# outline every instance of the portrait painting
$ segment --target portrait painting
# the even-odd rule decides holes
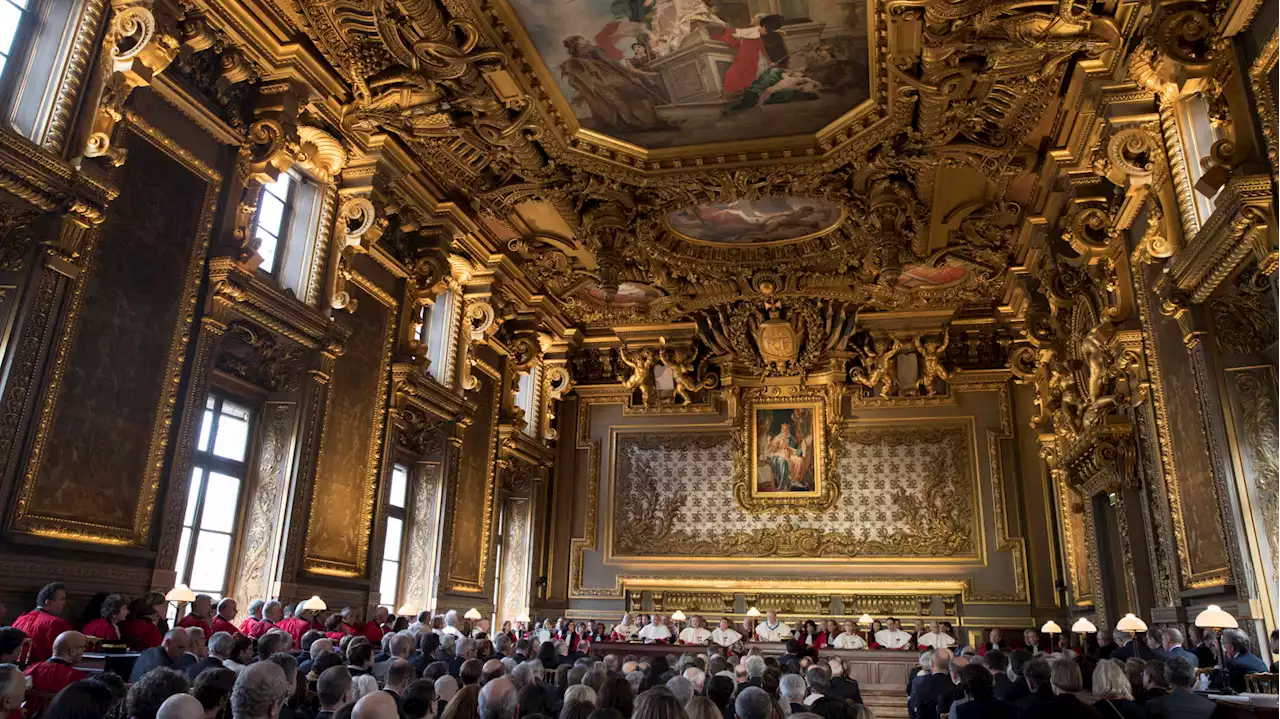
[[[534,46],[582,126],[645,147],[655,148],[813,133],[844,115],[869,98],[867,0],[509,0]]]
[[[806,238],[831,230],[843,217],[842,208],[820,200],[788,196],[780,196],[728,202],[707,203],[667,213],[667,224],[670,229],[688,239],[704,242],[741,245],[781,242]]]
[[[792,496],[812,496],[820,493],[823,469],[823,443],[820,405],[816,402],[790,405],[761,405],[753,408],[751,437],[753,441],[751,486],[753,496],[783,495]]]

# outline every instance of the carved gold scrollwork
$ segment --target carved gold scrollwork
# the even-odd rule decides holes
[[[113,136],[116,125],[123,117],[125,102],[135,88],[149,85],[154,77],[163,72],[178,54],[180,43],[176,17],[149,0],[122,0],[113,3],[113,13],[104,39],[103,68],[104,83],[84,149],[85,157],[105,157],[114,167],[124,164],[126,154],[122,148],[113,146]]]
[[[352,258],[362,250],[362,238],[373,227],[378,215],[371,201],[365,196],[349,196],[342,201],[337,214],[337,230],[334,234],[335,247],[337,251],[333,253],[333,271],[330,276],[329,303],[331,308],[355,312],[357,302],[346,289],[354,271],[351,265]]]

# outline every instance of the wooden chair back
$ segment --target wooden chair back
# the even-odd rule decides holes
[[[1279,675],[1275,673],[1253,673],[1245,675],[1246,692],[1250,693],[1261,694],[1277,694],[1280,687],[1278,680]]]

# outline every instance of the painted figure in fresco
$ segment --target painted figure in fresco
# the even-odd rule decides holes
[[[610,128],[639,130],[669,128],[668,124],[657,114],[656,105],[663,102],[663,98],[633,70],[609,58],[602,49],[580,36],[572,36],[563,42],[569,58],[559,66],[561,72],[575,92],[572,101],[586,106],[595,120]]]
[[[708,35],[713,39],[726,43],[735,51],[735,58],[725,73],[722,88],[723,95],[730,97],[746,91],[763,75],[772,69],[782,70],[789,66],[789,57],[785,40],[779,32],[783,19],[780,15],[757,15],[753,17],[753,26],[745,28],[708,28]]]

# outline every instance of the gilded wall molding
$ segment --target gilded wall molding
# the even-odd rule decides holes
[[[447,589],[452,592],[483,593],[486,587],[495,508],[497,455],[499,432],[500,396],[502,372],[486,362],[476,359],[475,366],[493,385],[491,405],[488,411],[489,423],[487,428],[483,501],[480,507],[482,526],[477,559],[478,571],[475,577],[462,577],[454,575],[451,561],[446,576]],[[450,535],[449,548],[450,553],[458,551],[459,544],[458,523],[459,502],[455,500],[451,503],[449,526]],[[452,480],[455,486],[462,480],[461,475],[455,470]],[[454,466],[461,465],[455,457]],[[476,411],[485,411],[482,407]]]
[[[221,175],[178,149],[176,143],[147,124],[131,122],[129,126],[143,139],[203,181],[206,188],[200,205],[201,210],[185,270],[177,321],[172,329],[164,372],[165,386],[157,404],[151,432],[145,475],[139,479],[140,485],[132,526],[128,528],[110,526],[100,523],[39,515],[29,509],[67,362],[77,331],[77,321],[84,297],[85,281],[76,282],[62,333],[53,358],[53,366],[39,414],[32,448],[27,460],[18,497],[13,510],[13,528],[21,532],[100,544],[146,546],[150,543],[153,514],[161,480],[161,470],[170,439],[170,430],[177,401],[184,357],[195,313],[198,291],[219,194]],[[91,255],[96,246],[86,250],[86,261]]]

